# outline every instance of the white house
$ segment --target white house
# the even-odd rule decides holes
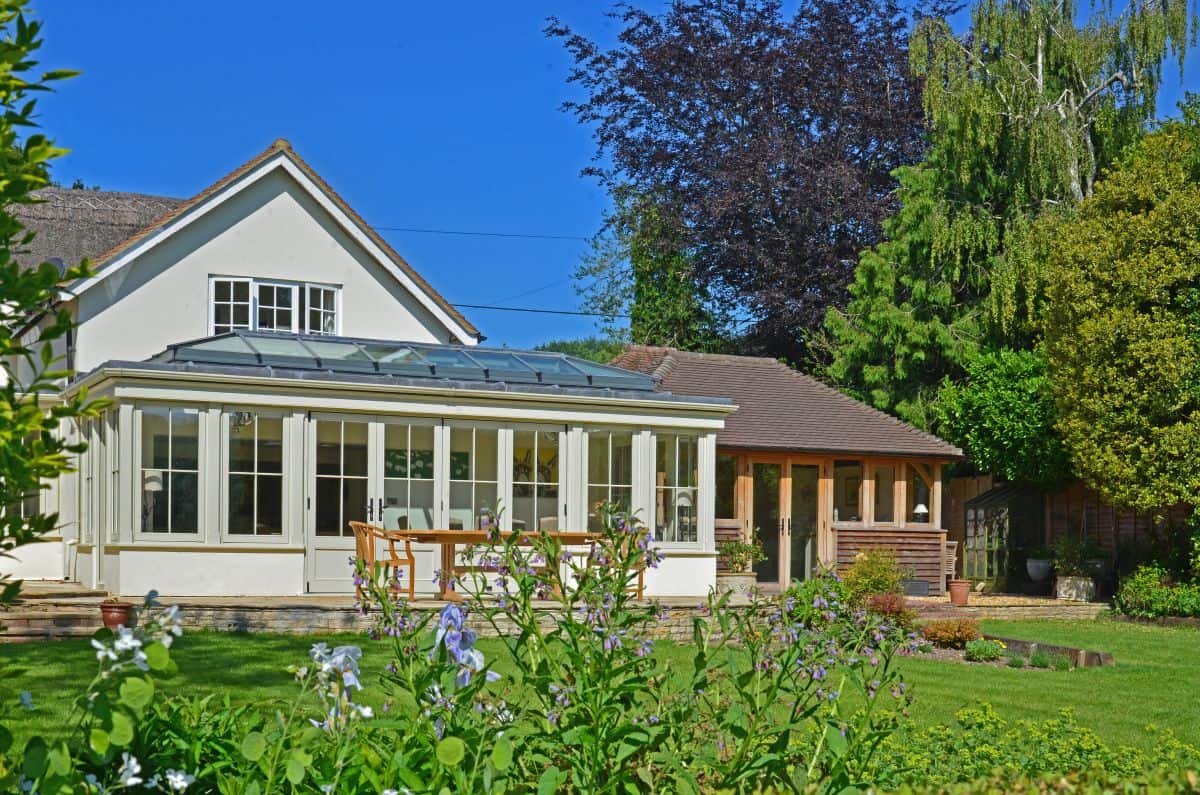
[[[657,390],[649,376],[558,355],[481,347],[482,336],[281,140],[189,201],[49,188],[25,220],[38,234],[30,258],[91,259],[97,273],[61,295],[79,325],[60,351],[79,375],[63,388],[112,401],[103,418],[63,430],[90,443],[75,473],[41,493],[41,509],[61,514],[62,536],[17,552],[19,576],[69,579],[131,596],[155,588],[167,595],[279,595],[350,591],[353,540],[346,522],[359,518],[398,528],[471,528],[480,508],[501,506],[506,527],[582,529],[595,524],[594,505],[608,499],[628,506],[655,527],[667,560],[646,578],[649,595],[702,595],[715,583],[714,496],[716,434],[734,407],[727,399],[677,396]],[[418,589],[432,593],[435,552],[423,547],[418,560]]]

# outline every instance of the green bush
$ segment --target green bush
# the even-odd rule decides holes
[[[864,605],[868,597],[878,594],[902,593],[903,573],[893,550],[886,547],[874,547],[858,553],[854,561],[845,573],[843,580],[848,590],[852,603],[857,606]]]
[[[1007,659],[1007,665],[1009,668],[1022,669],[1026,666],[1026,661],[1024,657],[1018,653],[1010,653]]]
[[[1047,669],[1051,667],[1051,659],[1048,653],[1040,649],[1036,649],[1031,653],[1029,661],[1032,667],[1043,669]]]
[[[1152,795],[1171,795],[1175,793],[1200,793],[1200,776],[1194,771],[1157,770],[1131,776],[1097,769],[1051,775],[1032,776],[998,773],[988,778],[937,788],[937,792],[947,795],[1045,795],[1049,793],[1062,793],[1072,795],[1111,795],[1115,793],[1148,793]],[[899,795],[912,795],[931,791],[926,785],[904,785],[896,791]]]
[[[1114,599],[1114,606],[1118,612],[1131,616],[1151,618],[1167,616],[1200,617],[1200,583],[1174,583],[1167,570],[1157,564],[1146,564],[1141,566],[1131,575],[1122,580]]]
[[[942,619],[929,622],[922,626],[920,631],[923,637],[935,646],[946,648],[963,649],[969,642],[979,639],[981,635],[978,620],[974,619]]]
[[[1070,658],[1064,654],[1055,654],[1050,656],[1050,666],[1056,671],[1071,671],[1072,665]]]
[[[906,786],[924,793],[944,787],[954,787],[953,792],[1004,792],[1012,790],[967,787],[968,783],[1065,774],[1075,771],[1092,771],[1119,779],[1147,776],[1161,770],[1175,771],[1200,769],[1200,748],[1181,741],[1168,731],[1158,732],[1150,751],[1129,747],[1109,747],[1091,730],[1077,724],[1070,710],[1063,710],[1058,717],[1044,721],[1006,721],[987,703],[957,712],[955,726],[939,725],[920,730],[901,730],[886,740],[870,777],[879,791],[893,791]]]
[[[1003,646],[997,641],[982,638],[969,641],[965,644],[964,660],[975,662],[989,662],[999,660],[1002,655]]]

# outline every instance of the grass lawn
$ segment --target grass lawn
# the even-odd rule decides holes
[[[994,621],[985,623],[984,630],[1000,635],[1111,651],[1116,657],[1117,667],[1063,672],[1007,669],[919,659],[902,659],[899,663],[917,698],[912,713],[919,726],[952,721],[955,711],[974,702],[989,701],[1006,719],[1053,717],[1060,708],[1073,707],[1078,720],[1112,744],[1148,746],[1153,739],[1142,731],[1147,724],[1173,728],[1181,738],[1200,745],[1200,639],[1196,630],[1139,626],[1106,621]],[[359,645],[364,649],[363,672],[379,672],[389,659],[389,643],[368,641],[359,634],[304,637],[196,632],[185,635],[173,652],[181,672],[161,685],[170,693],[229,693],[236,702],[292,698],[297,691],[285,667],[307,661],[307,648],[316,640]],[[71,703],[96,672],[94,655],[85,640],[43,644],[0,645],[0,671],[4,671],[0,711],[19,738],[35,734],[58,734],[68,729]],[[687,649],[660,644],[659,652],[670,656],[674,664],[687,664]],[[18,692],[30,690],[38,707],[32,714],[15,705]],[[377,706],[383,695],[367,676],[367,688],[358,700]],[[480,646],[503,672],[494,641],[482,641]]]

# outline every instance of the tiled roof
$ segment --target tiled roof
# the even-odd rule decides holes
[[[775,360],[767,358],[686,352],[663,347],[631,346],[611,363],[617,366],[651,375],[658,381],[658,388],[675,394],[730,398],[738,407],[717,437],[719,445],[731,448],[807,452],[907,455],[946,459],[961,458],[962,451],[940,439],[858,401]]]

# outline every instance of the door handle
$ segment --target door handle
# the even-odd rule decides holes
[[[368,522],[373,523],[374,521],[374,498],[368,498],[367,506],[367,514]]]

